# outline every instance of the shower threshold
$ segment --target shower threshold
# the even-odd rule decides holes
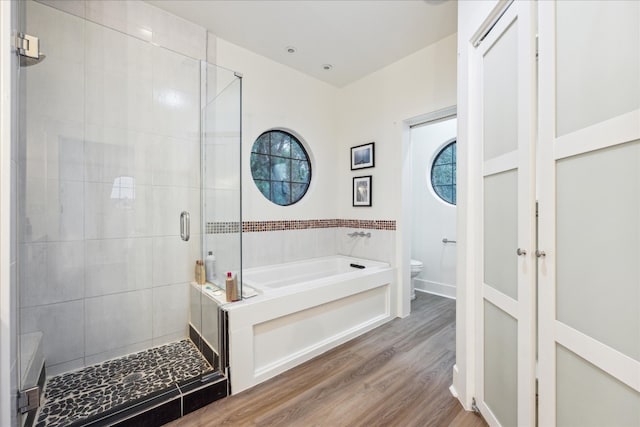
[[[39,427],[88,426],[113,425],[161,425],[227,395],[227,379],[222,375],[216,373],[194,344],[189,339],[157,347],[49,378],[44,389],[43,403],[37,413],[35,425]]]

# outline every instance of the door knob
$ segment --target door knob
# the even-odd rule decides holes
[[[518,256],[522,256],[527,254],[527,251],[520,248],[518,248],[516,252]]]
[[[544,251],[536,250],[535,254],[537,258],[542,258],[546,256],[546,253]]]

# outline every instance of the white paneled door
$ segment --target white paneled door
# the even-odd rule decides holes
[[[538,188],[540,198],[539,241],[539,426],[640,426],[640,1],[541,1],[538,6],[539,26],[539,169]]]
[[[535,125],[536,121],[535,94],[535,2],[514,2],[484,37],[475,50],[476,106],[481,115],[476,129],[482,146],[482,179],[478,189],[482,197],[482,210],[479,224],[482,231],[481,245],[477,250],[483,255],[480,265],[482,282],[476,307],[477,327],[477,405],[485,419],[493,426],[535,426],[535,278],[536,274],[535,239]]]

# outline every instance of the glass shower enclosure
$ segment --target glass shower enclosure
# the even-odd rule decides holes
[[[241,75],[182,54],[41,2],[20,1],[22,32],[38,37],[42,54],[38,60],[23,60],[19,72],[18,210],[17,227],[20,386],[25,390],[48,381],[39,410],[26,410],[23,416],[51,426],[103,417],[176,388],[181,394],[214,378],[224,378],[225,346],[220,305],[194,282],[195,260],[215,257],[216,282],[228,271],[239,276],[241,267],[240,143],[241,123]]]

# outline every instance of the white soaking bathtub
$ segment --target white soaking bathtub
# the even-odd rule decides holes
[[[224,309],[228,312],[229,362],[232,393],[240,392],[289,369],[372,329],[392,319],[395,315],[391,308],[395,307],[394,286],[395,270],[386,263],[343,256],[332,256],[243,270],[243,283],[257,290],[259,295],[242,301],[225,305]],[[351,264],[359,265],[365,268],[354,268]]]

